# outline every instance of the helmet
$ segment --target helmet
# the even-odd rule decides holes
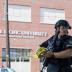
[[[58,27],[63,26],[67,28],[67,29],[71,29],[71,27],[67,21],[65,20],[61,20],[57,21],[55,25],[55,29]]]

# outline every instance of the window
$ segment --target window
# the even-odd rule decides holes
[[[20,49],[14,48],[10,48],[10,60],[13,61],[29,61],[30,59],[30,53],[31,49]],[[6,48],[3,48],[2,51],[2,61],[6,61]]]
[[[8,11],[9,17],[9,21],[13,21],[26,22],[31,22],[31,7],[27,6],[14,5],[8,5]]]
[[[63,9],[54,9],[44,8],[40,8],[40,23],[43,23],[54,24],[58,21],[57,20],[61,19],[65,19],[65,13]]]

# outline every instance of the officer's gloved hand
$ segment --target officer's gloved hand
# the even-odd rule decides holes
[[[46,51],[43,52],[37,57],[40,58],[44,57],[44,54],[46,54]]]

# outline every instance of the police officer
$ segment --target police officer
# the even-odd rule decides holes
[[[72,36],[68,35],[68,29],[71,29],[71,27],[67,21],[65,20],[61,20],[57,21],[57,23],[55,25],[56,34],[58,31],[58,34],[55,42],[54,43],[52,52],[51,49],[49,52],[49,45],[52,44],[53,40],[53,39],[55,35],[54,35],[50,38],[41,44],[40,47],[43,47],[48,49],[48,51],[42,53],[39,57],[39,58],[43,57],[41,56],[46,57],[44,58],[48,59],[47,64],[47,72],[72,72],[72,68],[70,66],[72,54]]]

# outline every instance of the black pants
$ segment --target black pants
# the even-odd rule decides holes
[[[55,64],[48,64],[47,71],[48,72],[72,72],[72,68],[69,66],[62,66]]]
[[[72,68],[69,66],[61,66],[61,69],[60,67],[59,72],[72,72]]]

